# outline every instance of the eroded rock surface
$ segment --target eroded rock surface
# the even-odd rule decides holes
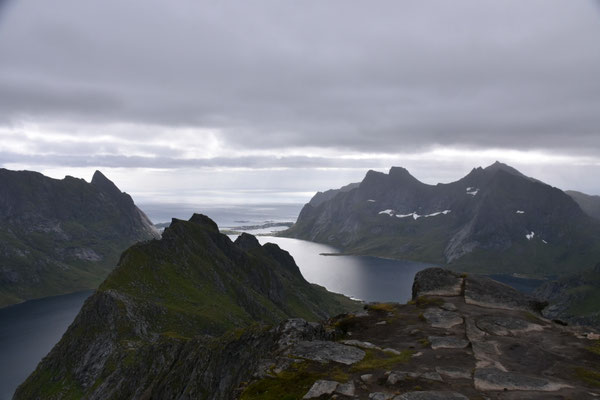
[[[451,328],[456,325],[463,323],[463,319],[458,313],[451,311],[447,311],[437,308],[431,308],[425,311],[423,315],[426,320],[432,327],[439,328]]]
[[[436,268],[420,272],[415,279],[414,300],[405,305],[395,304],[370,304],[360,313],[335,317],[320,329],[295,322],[296,327],[316,332],[314,340],[305,334],[284,353],[296,360],[284,372],[292,377],[313,374],[315,379],[291,398],[301,398],[311,392],[314,382],[320,382],[317,387],[325,387],[324,381],[333,381],[321,399],[451,400],[468,399],[508,400],[523,399],[600,399],[600,357],[598,333],[588,328],[564,326],[545,319],[538,312],[536,303],[523,294],[514,295],[512,288],[477,277],[463,276]],[[268,382],[276,385],[278,377],[273,375]],[[261,397],[244,397],[244,400],[253,400]],[[385,321],[384,326],[375,323]]]

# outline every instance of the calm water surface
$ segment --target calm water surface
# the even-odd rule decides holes
[[[407,261],[391,260],[365,256],[324,256],[320,253],[337,253],[337,249],[331,246],[295,239],[264,236],[257,238],[263,244],[269,242],[275,243],[288,252],[293,256],[303,275],[308,281],[324,286],[329,290],[366,301],[379,301],[406,302],[411,298],[413,278],[417,272],[433,265],[429,264]]]
[[[59,340],[78,312],[86,298],[90,296],[93,291],[86,291],[77,293],[29,301],[6,308],[0,309],[0,399],[6,400],[11,398],[17,386],[24,381],[35,368],[39,362]]]

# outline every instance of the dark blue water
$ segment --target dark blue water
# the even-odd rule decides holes
[[[434,265],[425,263],[397,260],[393,260],[364,256],[324,256],[323,253],[336,253],[337,249],[331,246],[295,239],[263,236],[257,238],[261,244],[271,242],[277,244],[292,255],[306,280],[324,286],[330,291],[344,294],[348,296],[366,301],[384,301],[404,303],[410,299],[412,294],[412,285],[416,272]]]
[[[62,336],[78,312],[86,298],[90,296],[92,290],[65,295],[35,300],[0,309],[0,399],[5,400],[11,398],[17,386],[24,381],[35,368],[43,356],[47,354]]]

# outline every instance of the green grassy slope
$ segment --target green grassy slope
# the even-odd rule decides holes
[[[17,392],[17,399],[45,398],[56,399],[88,397],[97,398],[132,398],[141,390],[151,393],[195,387],[197,398],[204,398],[200,393],[210,387],[207,376],[194,380],[183,366],[192,359],[205,374],[214,374],[212,363],[229,362],[228,371],[239,371],[245,359],[249,362],[264,344],[265,327],[292,316],[315,320],[357,308],[357,303],[304,281],[290,254],[273,244],[261,245],[249,234],[235,244],[226,236],[219,233],[216,225],[206,217],[196,215],[189,221],[174,220],[161,239],[135,245],[123,253],[119,265],[86,303],[66,334]],[[213,353],[231,347],[241,346],[236,357],[212,359]],[[166,388],[156,382],[165,382]],[[247,346],[255,340],[255,346]]]

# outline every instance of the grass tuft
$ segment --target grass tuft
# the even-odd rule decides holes
[[[586,369],[581,367],[575,368],[575,373],[578,378],[589,384],[593,386],[600,387],[600,372],[595,371]]]
[[[362,361],[352,366],[350,370],[355,372],[360,371],[378,369],[390,369],[398,365],[409,361],[414,351],[410,350],[402,351],[400,355],[398,355],[377,350],[366,350],[366,354]]]

